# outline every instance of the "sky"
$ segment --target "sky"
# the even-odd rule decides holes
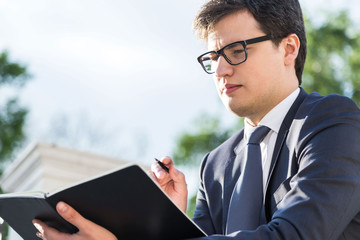
[[[225,110],[218,98],[211,76],[204,72],[196,60],[197,56],[206,51],[206,45],[195,37],[191,27],[193,19],[204,0],[139,0],[135,1],[113,0],[61,0],[0,0],[0,51],[8,50],[11,59],[26,65],[32,78],[24,88],[16,91],[20,95],[21,104],[30,109],[26,129],[29,142],[43,141],[132,161],[151,163],[154,157],[171,155],[176,143],[176,139],[182,132],[193,129],[194,119],[201,113],[217,114],[222,116],[224,126],[229,125],[237,118]],[[360,8],[360,2],[355,0],[320,0],[316,1],[300,0],[305,10],[313,18],[321,16],[319,9],[335,11],[344,8],[349,8],[355,21],[360,21],[354,10]],[[0,103],[15,92],[4,89],[0,91]]]

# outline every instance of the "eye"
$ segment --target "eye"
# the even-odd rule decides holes
[[[233,63],[237,63],[243,61],[245,57],[245,50],[242,44],[238,43],[233,43],[235,44],[229,45],[225,50],[224,48],[224,52],[228,59]]]
[[[232,56],[235,58],[240,58],[238,57],[243,56],[244,52],[244,49],[234,49],[232,53]]]

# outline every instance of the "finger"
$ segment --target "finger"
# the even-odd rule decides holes
[[[155,175],[155,176],[157,179],[162,181],[167,180],[169,180],[165,178],[167,177],[168,179],[169,175],[168,177],[168,172],[162,168],[158,162],[154,162],[151,166],[151,170]]]
[[[160,159],[161,162],[165,164],[169,169],[169,174],[164,170],[162,168],[159,164],[155,163],[152,165],[152,169],[155,175],[160,181],[157,182],[165,183],[171,180],[177,183],[181,183],[181,184],[185,183],[185,177],[183,173],[176,168],[174,163],[171,157],[167,156]]]
[[[169,180],[171,180],[175,183],[174,186],[176,192],[181,192],[187,190],[185,175],[180,171],[176,168],[174,162],[171,157],[166,156],[166,157],[161,158],[161,162],[165,164],[169,169]]]
[[[187,190],[187,186],[185,176],[183,173],[175,168],[174,168],[169,171],[171,178],[174,183],[174,190],[177,192],[186,192]]]
[[[41,221],[36,219],[35,218],[32,222],[34,226],[37,230],[38,231],[36,235],[40,238],[43,238],[45,224]]]
[[[56,208],[59,214],[67,221],[75,226],[81,231],[85,228],[88,228],[89,223],[90,222],[86,219],[74,209],[69,205],[63,202],[59,202],[56,206]]]
[[[164,157],[160,160],[169,168],[169,171],[170,177],[173,181],[181,183],[185,182],[185,177],[183,173],[176,168],[174,163],[171,157]]]
[[[151,167],[151,171],[155,177],[156,180],[161,179],[163,174],[161,169],[158,167],[160,167],[158,163],[156,162],[152,164]]]
[[[67,234],[62,233],[55,229],[49,226],[43,222],[37,219],[34,219],[32,222],[35,227],[39,232],[35,235],[38,235],[36,236],[44,240],[48,239],[55,240],[64,240],[69,239]]]
[[[163,157],[162,157],[160,161],[166,165],[168,167],[173,167],[174,165],[174,163],[171,157],[167,156]]]
[[[159,185],[161,185],[158,178],[156,177],[155,173],[151,170],[149,170],[148,173],[149,177],[156,183]]]

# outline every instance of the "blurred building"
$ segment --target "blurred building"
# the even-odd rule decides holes
[[[49,192],[102,173],[109,170],[123,165],[129,163],[122,160],[87,153],[43,143],[32,144],[20,154],[17,158],[5,171],[0,180],[0,184],[4,192],[10,193],[11,192],[38,191]],[[13,230],[9,228],[8,240],[21,240],[22,238]],[[0,232],[2,230],[0,218]]]

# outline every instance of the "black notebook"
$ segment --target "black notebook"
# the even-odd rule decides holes
[[[22,237],[26,240],[37,240],[35,228],[32,224],[32,219],[36,218],[63,232],[73,233],[77,232],[77,228],[64,220],[56,211],[55,206],[60,201],[64,201],[73,207],[86,218],[102,226],[112,232],[120,240],[132,239],[167,240],[183,239],[204,236],[204,232],[176,206],[139,165],[130,165],[125,167],[82,182],[53,193],[20,193],[0,194],[0,216]]]

